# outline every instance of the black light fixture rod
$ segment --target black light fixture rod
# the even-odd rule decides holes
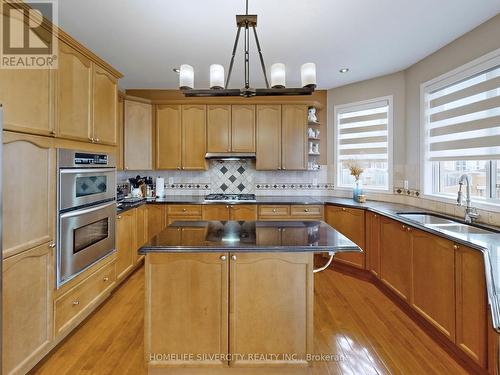
[[[263,55],[262,53],[260,44],[255,26],[252,26],[254,34],[259,55],[262,69],[264,76],[265,82],[268,89],[270,88],[268,79],[265,66]]]
[[[225,85],[226,89],[228,88],[234,63],[235,55],[237,50],[239,38],[240,36],[241,26],[238,26],[235,42],[233,47],[232,56],[230,62],[228,73],[228,74]]]
[[[249,0],[246,0],[246,15],[248,15],[248,8],[249,10],[248,6]]]
[[[244,54],[245,58],[245,87],[247,90],[250,86],[249,81],[249,30],[248,21],[246,21],[245,26],[245,50]]]

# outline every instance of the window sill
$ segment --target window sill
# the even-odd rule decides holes
[[[493,201],[491,202],[487,202],[479,200],[472,199],[472,204],[471,202],[472,207],[483,210],[493,212],[500,212],[500,202]],[[456,205],[457,203],[456,198],[451,197],[447,195],[431,194],[422,194],[420,198],[436,201],[443,203]]]

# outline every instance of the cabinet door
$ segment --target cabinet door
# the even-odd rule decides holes
[[[228,253],[199,253],[197,254],[148,254],[146,258],[146,284],[145,353],[189,353],[195,355],[228,354]],[[179,358],[174,365],[219,366],[226,366],[227,362],[215,359],[201,362],[194,359],[185,359]],[[157,365],[169,365],[167,361]]]
[[[231,105],[207,105],[207,152],[212,153],[227,152],[231,151]]]
[[[282,169],[291,170],[303,170],[307,169],[308,152],[307,145],[307,116],[308,108],[304,105],[282,105]]]
[[[231,130],[232,146],[232,152],[255,152],[255,105],[232,105],[232,126]]]
[[[103,69],[94,64],[93,87],[93,137],[96,143],[101,143],[115,145],[117,141],[116,122],[117,89],[117,83],[116,79]]]
[[[151,204],[147,205],[148,227],[148,234],[149,240],[158,234],[165,228],[166,224],[166,215],[165,208],[161,205],[154,205]]]
[[[182,166],[181,155],[182,132],[181,113],[181,105],[158,105],[156,109],[156,169],[169,170],[180,170]]]
[[[313,253],[239,253],[232,255],[230,263],[230,330],[230,352],[246,355],[253,353],[269,354],[273,353],[286,354],[296,354],[299,358],[313,351]],[[247,367],[273,365],[272,359],[252,362],[247,359],[235,359],[230,365]],[[306,362],[300,359],[285,361],[288,366],[304,366]]]
[[[410,290],[411,254],[411,245],[410,236],[405,225],[399,224],[401,223],[385,218],[381,218],[380,250],[381,254],[380,275],[382,281],[402,298],[409,302]]]
[[[136,208],[136,230],[137,248],[139,248],[149,241],[148,222],[148,210],[146,205]]]
[[[456,343],[466,354],[484,368],[486,364],[487,354],[487,301],[485,279],[485,268],[483,254],[479,251],[462,246],[456,250],[455,258],[456,262]]]
[[[91,61],[80,53],[63,42],[59,43],[59,65],[56,77],[56,129],[58,137],[81,140],[88,142],[92,136],[91,111],[92,89],[92,66]]]
[[[243,204],[239,205],[230,205],[230,220],[239,221],[247,220],[248,221],[253,221],[257,220],[257,205],[252,205]]]
[[[3,311],[3,358],[2,365],[4,374],[21,373],[27,373],[46,353],[50,348],[53,336],[53,316],[52,293],[54,285],[54,262],[53,249],[46,243],[37,247],[6,259],[3,262],[3,299],[2,303]]]
[[[365,249],[365,215],[364,210],[332,206],[327,206],[325,210],[325,220],[328,224],[358,245],[361,249]],[[335,260],[360,268],[364,268],[365,260],[365,253],[342,253],[335,255]]]
[[[54,240],[55,207],[56,157],[52,138],[41,137],[8,132],[4,132],[3,161],[3,257],[7,257],[37,246]]]
[[[411,229],[412,253],[411,265],[412,269],[411,294],[410,304],[426,319],[451,340],[455,341],[455,252],[453,243],[433,235]]]
[[[55,132],[52,113],[53,111],[53,71],[44,69],[31,70],[19,69],[0,69],[0,103],[2,103],[4,108],[4,129],[42,135],[53,135]]]
[[[116,229],[116,246],[117,252],[116,269],[117,279],[119,280],[125,277],[132,268],[136,262],[136,210],[132,209],[117,216]]]
[[[116,158],[117,170],[122,171],[124,170],[124,99],[121,95],[118,97],[117,110],[117,143]]]
[[[229,205],[224,204],[220,205],[216,204],[217,205],[204,205],[202,208],[202,219],[208,221],[212,220],[221,221],[225,221],[230,220],[230,216]]]
[[[256,114],[256,170],[276,170],[281,169],[281,105],[257,105]]]
[[[366,252],[365,256],[366,262],[366,268],[375,275],[379,277],[380,271],[380,216],[371,212],[366,212]]]
[[[130,170],[152,170],[152,107],[150,104],[126,100],[125,107],[125,169]]]
[[[206,105],[182,105],[182,169],[189,170],[201,170],[206,169],[206,162],[205,158],[206,150]]]

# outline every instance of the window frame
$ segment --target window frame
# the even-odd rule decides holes
[[[449,194],[439,193],[439,182],[440,176],[438,168],[435,167],[434,162],[428,160],[427,156],[428,146],[427,141],[426,126],[428,122],[429,115],[427,114],[428,106],[428,97],[431,93],[462,81],[487,70],[500,66],[500,48],[489,53],[426,82],[420,84],[420,187],[421,197],[432,200],[437,200],[447,203],[456,203],[456,198]],[[495,167],[500,165],[500,160],[492,159],[486,160],[489,166],[487,169],[487,189],[490,193],[489,198],[483,199],[479,199],[476,197],[470,197],[475,207],[498,211],[500,211],[500,199],[495,199],[493,194],[496,188],[496,184],[500,183],[497,179]]]
[[[394,189],[393,180],[393,128],[394,98],[392,94],[387,96],[384,96],[356,102],[334,105],[333,110],[334,108],[334,133],[333,131],[334,147],[333,157],[334,165],[334,185],[336,190],[343,191],[348,191],[352,190],[352,187],[340,185],[340,174],[341,170],[339,167],[339,155],[338,118],[339,114],[347,112],[352,112],[367,109],[367,107],[378,102],[387,101],[388,103],[388,123],[387,127],[388,131],[388,158],[387,162],[388,166],[388,185],[386,189],[378,189],[362,187],[364,191],[386,194],[393,194]]]

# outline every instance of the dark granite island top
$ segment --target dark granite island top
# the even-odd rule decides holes
[[[362,251],[356,244],[324,222],[316,221],[299,222],[295,221],[275,221],[271,222],[263,221],[197,221],[195,222],[174,222],[167,228],[139,250],[141,254],[156,253],[218,252],[222,251],[239,252],[341,252],[351,251],[358,252]]]

